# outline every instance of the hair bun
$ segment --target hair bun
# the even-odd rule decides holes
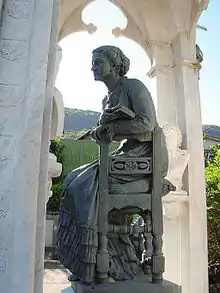
[[[130,66],[130,62],[129,58],[127,58],[120,48],[119,48],[115,46],[101,46],[93,51],[93,53],[100,53],[105,55],[108,59],[112,66],[115,67],[116,70],[121,77],[123,77],[128,71]]]

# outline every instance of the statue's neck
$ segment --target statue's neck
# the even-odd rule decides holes
[[[105,84],[108,89],[109,94],[110,93],[113,92],[119,83],[121,78],[122,77],[117,76],[113,77],[112,76],[108,78],[107,77],[104,81]]]

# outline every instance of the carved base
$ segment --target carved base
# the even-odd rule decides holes
[[[137,279],[132,280],[117,282],[111,284],[107,284],[97,285],[93,287],[89,286],[82,285],[81,283],[76,282],[74,287],[72,287],[74,293],[120,293],[124,292],[129,293],[136,293],[134,292],[141,293],[181,293],[181,287],[173,283],[167,281],[163,281],[163,283],[159,284],[154,284],[150,282],[149,278],[145,275],[141,275],[136,278]]]

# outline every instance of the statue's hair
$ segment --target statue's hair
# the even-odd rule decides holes
[[[108,46],[103,46],[99,47],[91,52],[94,53],[100,53],[104,55],[115,69],[119,76],[123,77],[128,72],[130,65],[130,61],[118,47],[107,45]]]

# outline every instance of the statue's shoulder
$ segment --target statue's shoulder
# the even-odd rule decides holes
[[[137,79],[133,78],[126,78],[128,77],[124,78],[123,77],[122,86],[128,90],[128,91],[138,93],[136,92],[144,91],[148,91],[146,85],[145,87],[144,83]]]
[[[122,84],[128,87],[135,87],[133,88],[137,87],[137,88],[141,87],[146,88],[146,87],[143,82],[142,82],[138,79],[134,78],[130,78],[124,77],[122,81]]]

